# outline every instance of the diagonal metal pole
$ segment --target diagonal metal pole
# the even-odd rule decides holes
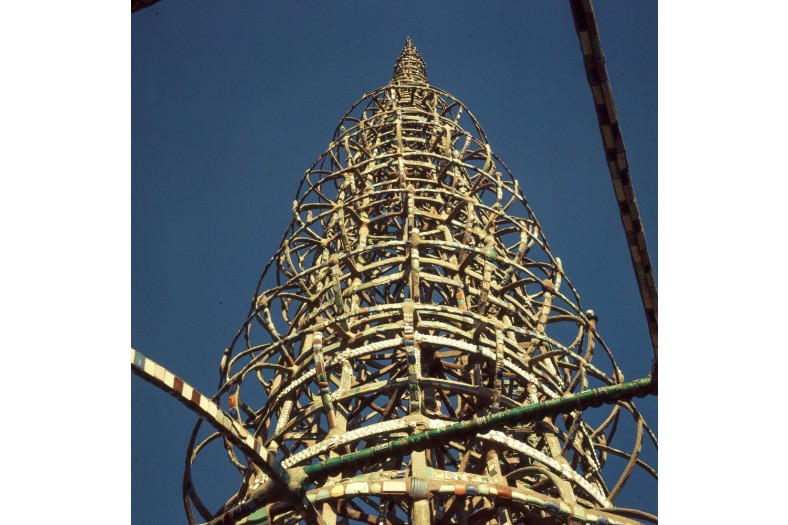
[[[228,415],[210,399],[205,396],[164,367],[132,348],[131,353],[131,369],[134,374],[157,387],[175,398],[188,408],[199,415],[246,454],[250,461],[262,469],[276,485],[286,499],[297,509],[304,512],[307,522],[317,525],[322,525],[322,519],[312,504],[307,500],[303,491],[295,493],[290,490],[291,480],[289,474],[274,456],[267,451],[259,437],[252,435],[240,424]],[[228,518],[241,517],[256,509],[255,500],[245,505],[239,505],[240,509],[228,514]],[[222,515],[220,522],[224,523],[228,520]]]
[[[570,6],[583,57],[586,74],[592,93],[606,158],[634,270],[645,313],[654,352],[654,367],[652,375],[656,381],[657,355],[657,289],[642,223],[635,195],[621,129],[619,123],[593,8],[591,0],[569,0]]]
[[[304,469],[305,474],[312,478],[337,472],[349,466],[355,467],[397,454],[407,454],[415,450],[423,450],[440,443],[501,428],[505,425],[519,424],[535,421],[559,413],[567,413],[573,410],[582,410],[590,406],[598,406],[632,398],[656,394],[656,383],[649,377],[628,382],[584,391],[525,406],[519,407],[413,434],[405,438],[400,438],[356,452],[329,459],[325,461],[308,465]]]

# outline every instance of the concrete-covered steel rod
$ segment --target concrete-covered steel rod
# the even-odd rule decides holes
[[[616,110],[597,25],[591,0],[570,0],[570,6],[583,57],[587,77],[592,93],[607,163],[620,213],[639,290],[643,304],[654,353],[654,368],[652,376],[656,382],[658,336],[658,304],[656,283],[648,250],[645,235],[636,199],[622,134]]]
[[[262,469],[281,489],[287,500],[297,508],[302,509],[308,522],[322,525],[322,520],[314,507],[305,497],[304,492],[294,493],[288,489],[290,478],[288,473],[274,456],[268,452],[259,438],[252,435],[212,401],[168,370],[136,350],[131,348],[131,369],[134,374],[164,391],[175,398],[188,408],[198,414],[235,445],[241,449],[253,463]],[[253,510],[254,506],[250,504],[249,509]]]
[[[423,450],[438,443],[453,440],[463,436],[480,433],[508,425],[538,420],[558,413],[584,409],[590,406],[598,406],[656,393],[656,385],[650,377],[586,391],[500,412],[417,433],[405,438],[395,439],[389,442],[304,467],[304,472],[311,477],[335,473],[350,465],[357,466],[366,462],[394,455],[403,455],[416,450]]]

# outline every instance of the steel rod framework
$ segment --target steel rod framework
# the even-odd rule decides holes
[[[590,390],[453,424],[432,422],[435,428],[349,454],[306,466],[302,472],[311,477],[334,473],[349,465],[356,467],[398,454],[409,453],[477,434],[484,438],[503,442],[508,439],[506,435],[494,430],[504,425],[535,421],[561,413],[579,410],[654,393],[656,386],[652,379],[642,379],[616,385]],[[132,372],[172,395],[211,424],[236,446],[240,447],[251,461],[268,475],[279,492],[280,498],[302,506],[307,522],[324,523],[312,504],[320,498],[324,500],[351,494],[373,494],[374,481],[371,486],[366,476],[361,476],[356,480],[342,480],[332,492],[315,490],[305,496],[302,484],[291,484],[287,473],[276,460],[261,447],[260,441],[252,436],[216,405],[168,370],[132,349]],[[543,496],[524,487],[514,488],[492,485],[481,476],[471,476],[467,478],[476,483],[471,491],[528,502],[573,518],[583,518],[589,522],[610,520],[606,512],[598,510],[589,517],[582,508],[571,509],[559,500]],[[258,511],[258,518],[267,517],[267,508],[261,505],[259,499],[251,499],[216,518],[210,523],[251,523],[248,517]],[[428,482],[428,491],[436,494],[442,492],[455,493],[457,485],[443,483],[439,480]],[[418,484],[419,478],[406,478],[404,482],[411,493]],[[648,514],[627,509],[626,514],[652,517]],[[385,486],[380,482],[381,492]]]
[[[656,439],[630,399],[657,391],[650,378],[627,383],[596,328],[596,314],[580,309],[580,300],[511,173],[491,149],[479,123],[461,101],[428,83],[425,63],[408,38],[389,84],[363,96],[342,119],[327,150],[304,175],[282,243],[262,272],[248,317],[221,359],[219,388],[207,406],[178,394],[219,431],[204,438],[198,422],[189,446],[183,486],[188,522],[231,523],[411,523],[628,523],[657,520],[649,514],[616,507],[615,498],[637,470],[653,480],[657,473],[640,458],[643,445],[656,447]],[[193,482],[193,464],[218,443],[238,473],[238,490],[220,509],[208,510]],[[162,369],[163,387],[172,393],[175,380]],[[146,376],[144,361],[135,373]]]

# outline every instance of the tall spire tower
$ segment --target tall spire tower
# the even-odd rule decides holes
[[[220,361],[221,386],[214,398],[228,413],[215,416],[227,429],[201,440],[199,423],[189,447],[184,496],[190,523],[294,523],[301,522],[396,524],[632,523],[656,520],[649,513],[617,507],[616,499],[629,479],[653,478],[650,490],[656,491],[655,472],[638,458],[642,447],[656,440],[630,399],[654,391],[649,379],[627,383],[598,332],[595,312],[581,309],[579,298],[510,171],[493,152],[480,125],[462,101],[428,83],[425,62],[408,37],[389,84],[362,97],[342,119],[327,150],[303,175],[281,245],[263,270],[248,317]],[[239,471],[237,492],[218,512],[207,509],[198,495],[192,469],[209,443],[223,440],[230,461]]]

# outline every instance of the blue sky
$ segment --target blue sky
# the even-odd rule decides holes
[[[286,4],[165,0],[132,16],[132,100],[132,345],[209,395],[216,389],[220,356],[245,317],[261,269],[275,249],[291,215],[290,206],[301,175],[325,149],[342,114],[365,93],[387,83],[406,35],[410,35],[427,63],[429,82],[463,100],[484,127],[492,148],[517,177],[552,246],[581,297],[583,308],[593,308],[599,316],[599,329],[629,380],[647,375],[651,359],[649,338],[604,157],[569,7],[566,2],[499,2],[484,6],[470,2],[305,2]],[[595,7],[638,200],[657,277],[657,2],[597,2]],[[185,450],[196,417],[172,399],[137,378],[132,378],[131,429],[132,524],[182,523],[181,482]],[[657,428],[656,401],[639,402],[652,428]],[[642,494],[631,505],[654,509],[657,494]]]

